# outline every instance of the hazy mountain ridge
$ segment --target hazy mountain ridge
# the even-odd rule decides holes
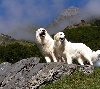
[[[69,17],[69,18],[81,13],[79,8],[72,6],[68,8],[63,11],[60,15],[61,16],[59,16],[53,21],[55,22],[61,20],[61,18],[64,19],[65,17],[65,19]]]
[[[80,9],[76,7],[72,6],[70,7],[65,9],[55,20],[59,19],[58,20],[60,19],[58,18],[65,18],[72,17],[76,15],[81,13]]]
[[[12,41],[15,41],[15,39],[8,35],[6,35],[2,33],[0,35],[0,43],[1,45]]]
[[[6,46],[8,44],[16,43],[16,42],[21,44],[22,45],[28,45],[26,46],[34,45],[34,43],[26,40],[17,40],[10,36],[2,33],[0,35],[0,45],[5,45]]]
[[[86,23],[88,22],[92,24],[94,24],[94,22],[92,21],[95,21],[90,19],[94,19],[97,18],[92,16],[88,17],[89,16],[88,13],[84,12],[82,9],[72,6],[68,8],[67,8],[56,18],[49,24],[45,26],[37,26],[32,24],[28,25],[22,25],[14,29],[9,32],[8,31],[8,35],[18,40],[24,40],[32,42],[35,41],[35,32],[38,28],[42,27],[47,28],[45,29],[49,31],[47,32],[51,35],[57,33],[59,31],[63,31],[66,27],[76,25],[82,22],[80,21],[82,20],[86,21]],[[99,23],[97,22],[96,22],[97,24]],[[73,26],[75,27],[77,27],[77,26]]]
[[[46,26],[45,27],[49,32],[51,34],[53,34],[59,31],[61,31],[66,28],[66,27],[71,25],[80,23],[83,17],[82,14],[82,10],[76,7],[72,6],[70,7],[65,9],[58,17],[54,19],[55,20]],[[49,30],[50,30],[51,31],[49,31]]]

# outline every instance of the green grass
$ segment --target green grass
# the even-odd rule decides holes
[[[41,87],[40,89],[100,89],[100,68],[99,67],[97,68],[98,67],[94,68],[94,72],[91,74],[87,74],[89,75],[84,74],[81,72],[77,71],[73,74],[68,76],[69,75],[64,76],[60,79],[53,83],[46,84],[46,85]]]

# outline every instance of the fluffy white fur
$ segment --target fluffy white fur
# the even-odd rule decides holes
[[[97,54],[99,55],[100,54],[100,50],[97,50],[96,53]]]
[[[88,61],[91,65],[93,65],[92,60],[92,54],[93,54],[91,49],[84,44],[82,43],[74,43],[68,42],[66,38],[65,37],[65,36],[63,32],[58,32],[54,37],[54,42],[56,49],[58,53],[58,55],[61,55],[66,61],[67,59],[67,62],[68,64],[72,64],[72,60],[75,59],[77,59],[79,63],[79,64],[84,65],[84,61]]]
[[[44,28],[41,28],[36,31],[36,36],[37,44],[39,48],[44,56],[46,60],[46,62],[51,62],[51,60],[52,58],[54,62],[57,62],[54,52],[54,41],[47,32]]]
[[[98,51],[93,51],[92,58],[93,63],[94,61],[98,60],[98,58],[100,55],[100,50],[96,50]]]

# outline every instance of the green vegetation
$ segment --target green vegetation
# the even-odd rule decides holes
[[[13,42],[5,45],[1,45],[0,48],[0,63],[5,62],[3,61],[7,62],[14,63],[22,59],[32,57],[40,57],[41,60],[43,60],[43,57],[40,52],[36,45],[34,45],[31,43],[24,44],[21,42]]]
[[[41,87],[40,89],[100,89],[100,83],[99,85],[100,81],[100,69],[99,68],[95,68],[93,73],[88,75],[84,74],[81,72],[77,71],[73,74],[72,75],[64,76],[60,79],[53,83],[50,83],[46,85]]]
[[[3,42],[4,43],[0,45],[0,63],[4,62],[4,61],[12,63],[14,63],[22,59],[30,57],[40,57],[41,61],[40,59],[40,62],[45,62],[44,58],[41,54],[37,46],[33,43],[28,42],[24,41],[19,41],[15,40],[9,41],[4,39],[4,38],[0,38],[4,40]],[[92,27],[93,26],[89,27],[81,27],[70,29],[64,29],[64,31],[63,31],[65,34],[68,41],[75,42],[81,42],[85,44],[91,48],[92,50],[96,50],[100,49],[100,26],[96,27]]]
[[[100,26],[100,18],[96,18],[94,19],[90,19],[89,23],[94,26]]]

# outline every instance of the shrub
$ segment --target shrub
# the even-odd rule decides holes
[[[23,45],[17,42],[15,43],[8,44],[5,46],[0,46],[0,62],[6,61],[7,62],[14,63],[22,59],[32,57],[40,57],[42,60],[43,62],[43,57],[38,49],[36,45],[32,45],[28,46],[29,45]]]

